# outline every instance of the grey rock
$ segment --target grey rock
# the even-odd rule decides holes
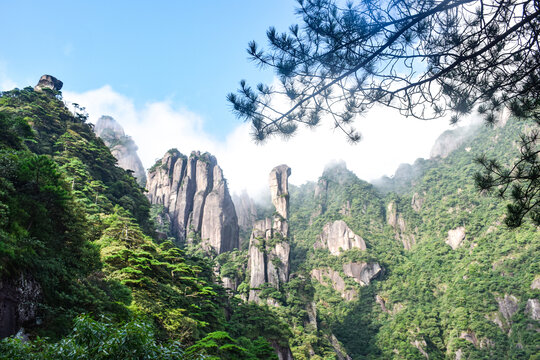
[[[532,319],[536,320],[540,320],[540,301],[537,299],[528,299],[525,310],[526,314],[528,314]]]
[[[371,280],[375,278],[381,273],[382,269],[378,263],[372,263],[356,262],[354,263],[349,263],[343,264],[343,270],[346,275],[353,278],[356,282],[363,286],[370,285]]]
[[[276,209],[276,212],[282,217],[287,220],[289,208],[288,209],[289,202],[288,179],[291,173],[291,168],[284,164],[275,167],[270,173],[269,178],[270,189],[272,202]]]
[[[6,278],[0,279],[0,338],[2,338],[16,334],[22,326],[35,324],[37,320],[37,315],[38,305],[43,293],[40,284],[29,275],[25,274],[21,274],[12,279]]]
[[[333,348],[335,353],[338,360],[352,360],[352,359],[346,352],[346,350],[338,340],[334,334],[330,334],[330,342]]]
[[[416,243],[416,239],[414,234],[409,231],[407,224],[404,219],[402,214],[398,212],[397,205],[393,200],[387,205],[386,216],[387,224],[391,226],[394,229],[396,241],[397,240],[401,242],[405,250],[410,250]]]
[[[245,190],[239,195],[233,194],[232,198],[237,214],[238,220],[238,224],[240,228],[245,230],[252,229],[254,223],[257,217],[257,210],[254,201],[249,196]]]
[[[458,148],[468,139],[469,139],[474,132],[472,128],[466,127],[458,127],[458,128],[446,131],[441,134],[437,139],[431,150],[430,154],[430,158],[445,158]]]
[[[465,229],[463,226],[458,227],[458,228],[451,230],[448,231],[448,236],[445,242],[454,250],[458,248],[462,243],[465,238],[466,234]]]
[[[284,346],[280,345],[277,341],[272,340],[270,343],[271,347],[275,350],[279,360],[293,360],[292,352],[291,351],[289,346]]]
[[[169,151],[149,170],[147,184],[147,196],[152,204],[158,204],[163,206],[170,219],[171,229],[179,245],[184,244],[193,245],[195,240],[200,236],[202,248],[209,253],[222,253],[239,247],[239,237],[238,222],[234,205],[231,198],[221,169],[217,164],[215,157],[207,153],[192,152],[189,158],[174,149]]]
[[[122,126],[113,118],[109,116],[101,116],[98,120],[94,128],[96,135],[102,139],[118,162],[118,166],[126,170],[132,171],[134,176],[139,184],[144,187],[146,182],[146,174],[142,163],[137,153],[138,148],[137,146],[131,137],[126,135]]]
[[[49,75],[42,75],[38,83],[34,88],[35,91],[41,91],[45,88],[52,89],[50,90],[56,91],[60,91],[63,86],[63,82],[59,80],[53,76]]]
[[[518,300],[515,296],[511,295],[505,294],[503,298],[499,297],[496,298],[497,301],[499,306],[499,311],[506,320],[509,321],[512,317],[518,310]]]
[[[347,289],[344,279],[340,276],[339,272],[329,268],[319,268],[311,270],[311,277],[316,280],[320,283],[325,286],[331,286],[335,290],[341,294],[341,297],[348,301],[355,299],[357,295],[356,291],[351,289]]]
[[[282,284],[288,281],[290,266],[290,246],[288,242],[289,231],[288,224],[289,195],[288,190],[288,177],[291,172],[289,167],[285,165],[276,166],[271,172],[269,178],[272,201],[276,209],[276,214],[272,219],[268,218],[255,222],[251,236],[248,250],[249,262],[248,268],[250,275],[250,288],[249,300],[260,303],[260,287],[264,284],[268,284],[279,290]],[[267,303],[271,305],[278,305],[276,301],[268,298]]]
[[[315,246],[329,249],[330,253],[333,255],[339,255],[343,252],[354,248],[358,248],[361,250],[366,250],[366,245],[364,240],[360,236],[355,234],[347,225],[343,220],[338,220],[325,225],[321,234],[318,242]]]
[[[540,289],[540,277],[536,277],[531,284],[531,289]]]

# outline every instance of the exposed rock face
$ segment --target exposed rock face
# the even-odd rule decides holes
[[[147,185],[148,197],[151,203],[163,205],[170,218],[172,232],[179,243],[194,244],[200,236],[202,248],[209,252],[221,253],[238,248],[238,222],[234,205],[230,196],[226,182],[214,156],[207,153],[192,152],[189,158],[183,155],[175,149],[167,152],[164,157],[149,170]]]
[[[334,334],[331,334],[330,338],[330,342],[333,348],[335,353],[338,360],[352,360],[352,358],[347,354],[345,349],[344,348],[339,342],[337,338],[336,338]]]
[[[378,276],[382,270],[378,263],[349,263],[343,264],[343,270],[346,275],[353,278],[356,282],[363,286],[369,285],[371,280]]]
[[[465,238],[466,235],[465,228],[462,226],[455,229],[451,230],[448,231],[448,236],[446,241],[445,242],[454,250],[458,248],[462,243]]]
[[[417,193],[414,193],[411,202],[411,207],[417,212],[419,212],[424,202],[424,198]]]
[[[288,178],[291,173],[291,169],[286,165],[279,165],[272,170],[269,176],[269,180],[271,196],[272,202],[276,209],[276,212],[280,215],[285,219],[288,219],[288,210],[289,201],[288,182]]]
[[[326,224],[324,227],[319,240],[315,245],[316,248],[328,248],[332,255],[339,255],[342,251],[346,251],[354,248],[358,248],[362,250],[366,250],[366,245],[364,240],[350,229],[345,222],[341,220],[339,220]]]
[[[355,290],[351,289],[347,289],[344,279],[340,276],[339,272],[329,268],[322,268],[318,269],[312,269],[311,274],[312,278],[317,280],[320,283],[325,286],[331,286],[335,290],[340,293],[342,297],[347,301],[350,301],[356,298],[357,295]]]
[[[42,75],[38,83],[34,88],[35,91],[41,91],[45,88],[52,89],[50,90],[56,91],[60,91],[63,86],[63,82],[59,80],[53,76],[49,75]]]
[[[387,207],[386,215],[387,223],[394,229],[395,233],[395,238],[402,243],[405,250],[409,250],[416,244],[416,240],[415,235],[408,230],[407,224],[404,219],[402,214],[398,212],[397,205],[394,201],[391,201]]]
[[[274,341],[271,341],[270,344],[275,351],[276,351],[279,360],[293,360],[292,352],[291,351],[289,347],[290,346],[283,346]]]
[[[139,185],[144,187],[146,182],[146,176],[144,168],[140,159],[137,153],[138,148],[130,136],[126,135],[122,126],[113,118],[109,116],[101,116],[94,127],[95,134],[100,137],[109,148],[112,154],[118,161],[118,165],[125,170],[131,170],[136,178]]]
[[[536,320],[540,320],[540,301],[537,299],[528,299],[526,306],[525,311],[532,319]]]
[[[498,303],[499,307],[499,311],[506,320],[509,321],[512,317],[518,310],[518,300],[515,296],[511,295],[505,294],[504,298],[497,297],[496,299]]]
[[[282,284],[288,281],[290,266],[290,246],[287,239],[289,234],[288,223],[288,208],[289,204],[288,189],[288,177],[291,172],[290,168],[285,165],[280,165],[271,171],[269,180],[273,203],[276,208],[276,216],[272,219],[268,218],[255,222],[250,240],[248,253],[249,257],[248,268],[250,275],[250,288],[249,300],[259,303],[263,300],[259,296],[261,286],[267,284],[272,287],[279,290]],[[278,304],[269,299],[269,303]]]
[[[32,277],[21,274],[17,279],[4,279],[0,280],[0,338],[2,338],[16,334],[22,326],[35,323],[38,309],[38,302],[42,295],[42,291],[41,287]]]
[[[448,130],[442,133],[437,139],[431,150],[430,158],[445,158],[451,153],[458,148],[474,133],[473,129],[466,127],[459,127],[459,128]]]
[[[540,289],[540,277],[538,277],[534,279],[531,285],[531,289]]]

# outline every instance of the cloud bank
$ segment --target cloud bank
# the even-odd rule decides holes
[[[195,150],[207,151],[216,156],[232,191],[239,192],[245,189],[253,196],[262,191],[266,191],[268,174],[274,166],[284,163],[292,168],[291,183],[298,185],[318,178],[328,162],[344,159],[349,169],[362,179],[371,180],[384,175],[391,175],[400,163],[410,163],[419,157],[427,157],[434,142],[440,133],[449,128],[446,120],[424,121],[406,119],[393,110],[381,107],[372,109],[367,116],[356,120],[356,127],[363,135],[362,141],[355,145],[350,145],[340,131],[332,129],[328,122],[323,122],[314,130],[302,128],[290,139],[273,138],[262,145],[252,143],[249,124],[241,123],[222,141],[217,141],[205,129],[205,119],[185,108],[178,107],[168,101],[153,102],[137,107],[131,99],[117,92],[108,85],[98,89],[80,93],[64,91],[64,99],[85,106],[91,122],[95,123],[101,115],[109,115],[114,117],[139,146],[139,155],[145,167],[149,167],[170,148],[176,148],[186,155]]]

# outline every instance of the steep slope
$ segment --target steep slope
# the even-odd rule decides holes
[[[318,331],[327,336],[338,357],[339,350],[332,342],[333,337],[343,345],[342,350],[354,359],[370,358],[415,359],[454,359],[477,358],[503,359],[528,358],[537,352],[539,323],[536,308],[540,294],[535,282],[540,275],[538,256],[540,248],[540,230],[528,224],[512,232],[502,224],[505,214],[505,204],[498,199],[477,192],[473,179],[477,168],[473,159],[483,153],[509,163],[517,150],[514,141],[521,132],[528,129],[528,124],[509,121],[505,127],[492,129],[482,128],[469,138],[469,131],[459,131],[455,150],[428,161],[429,166],[419,166],[412,176],[396,177],[391,185],[402,193],[378,193],[375,188],[357,179],[342,166],[327,169],[318,182],[304,185],[291,191],[291,278],[301,274],[310,274],[314,288],[312,299],[315,306]],[[308,358],[312,348],[293,345],[293,355]],[[344,234],[333,246],[328,244],[332,234]],[[303,301],[307,310],[313,308],[308,298]],[[445,142],[451,141],[451,134],[445,134]],[[369,281],[361,280],[362,276],[369,276]],[[360,240],[365,240],[365,249]]]
[[[130,136],[126,135],[122,126],[113,118],[109,116],[101,116],[93,128],[97,136],[101,138],[111,151],[112,155],[118,160],[118,166],[126,170],[132,171],[134,176],[141,187],[144,187],[146,183],[146,173],[140,159],[137,154],[138,147]]]
[[[192,152],[188,158],[175,149],[171,149],[149,170],[147,186],[148,192],[147,196],[152,204],[164,206],[160,222],[169,221],[171,232],[178,244],[201,245],[204,251],[218,254],[239,248],[239,236],[238,221],[234,205],[231,198],[221,169],[217,164],[216,158],[208,153]]]

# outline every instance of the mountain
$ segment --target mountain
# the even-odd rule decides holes
[[[0,337],[0,359],[28,359],[81,358],[110,358],[337,359],[536,359],[540,333],[540,229],[528,223],[512,231],[504,225],[505,201],[477,191],[473,175],[480,170],[474,159],[484,154],[510,164],[519,151],[515,141],[521,133],[535,130],[531,123],[511,119],[494,128],[459,129],[442,135],[432,158],[401,166],[394,176],[372,185],[360,179],[341,162],[329,164],[318,179],[296,187],[287,182],[292,170],[287,165],[269,166],[269,205],[261,205],[244,196],[233,204],[223,172],[213,155],[197,151],[185,156],[173,148],[149,170],[146,194],[130,173],[119,167],[106,144],[95,135],[83,114],[70,113],[61,100],[60,81],[48,76],[37,87],[0,93]]]
[[[131,137],[126,135],[122,126],[113,118],[109,116],[101,116],[93,128],[97,136],[101,138],[111,151],[112,155],[118,160],[118,165],[123,169],[132,171],[140,186],[144,187],[146,182],[146,173],[140,159],[137,154],[137,146]]]

